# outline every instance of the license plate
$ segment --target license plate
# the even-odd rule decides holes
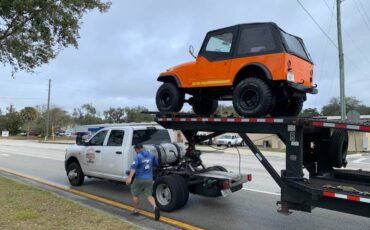
[[[225,190],[221,190],[221,193],[223,197],[227,197],[228,196],[233,192],[229,189],[223,189]]]

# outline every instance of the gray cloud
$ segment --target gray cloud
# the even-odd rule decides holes
[[[305,107],[320,107],[329,101],[331,97],[339,95],[339,79],[337,49],[330,43],[295,0],[275,1],[270,0],[250,1],[241,0],[235,1],[158,0],[124,1],[114,0],[111,8],[108,13],[103,14],[92,12],[85,16],[81,29],[79,44],[79,49],[68,48],[62,51],[56,59],[38,69],[36,74],[17,73],[16,79],[11,78],[9,68],[3,68],[0,72],[1,87],[0,96],[0,106],[3,110],[10,102],[20,109],[27,105],[46,104],[47,88],[47,79],[52,78],[52,102],[70,111],[74,108],[86,103],[93,103],[101,112],[109,107],[142,105],[154,110],[155,106],[154,96],[159,84],[155,81],[159,73],[172,66],[193,59],[187,52],[188,45],[193,44],[197,51],[200,47],[205,33],[210,30],[240,23],[273,21],[288,32],[302,37],[315,63],[314,81],[319,85],[319,95],[309,96]],[[346,1],[342,3],[346,82],[347,95],[356,97],[369,105],[370,94],[366,93],[369,83],[370,48],[368,44],[370,31],[366,26],[353,1]],[[336,22],[324,1],[307,0],[302,2],[322,27],[336,43]],[[361,2],[366,9],[370,9],[370,1],[356,0]],[[326,0],[329,6],[333,6],[334,0]]]

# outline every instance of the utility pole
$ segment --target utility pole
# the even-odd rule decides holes
[[[45,142],[47,139],[49,134],[48,133],[49,129],[47,128],[49,128],[50,112],[50,95],[51,83],[51,79],[49,79],[48,82],[48,96],[47,111],[46,118],[45,135]]]
[[[345,94],[344,65],[343,49],[342,42],[341,20],[341,12],[340,5],[343,0],[337,0],[337,22],[338,42],[338,46],[339,60],[340,80],[340,93],[341,113],[341,120],[345,120],[346,118],[346,107]]]

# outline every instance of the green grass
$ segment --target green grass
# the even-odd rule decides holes
[[[133,230],[139,228],[128,223],[120,219],[81,205],[48,192],[1,177],[0,178],[0,229],[4,230],[7,229],[76,229],[126,229]]]

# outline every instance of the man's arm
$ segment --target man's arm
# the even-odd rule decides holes
[[[134,156],[134,160],[131,166],[131,169],[128,177],[126,181],[126,184],[129,185],[132,183],[132,179],[134,175],[139,163],[138,158],[137,156]]]

